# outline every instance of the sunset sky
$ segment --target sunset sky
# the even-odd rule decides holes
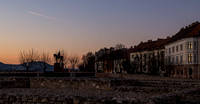
[[[188,25],[196,21],[200,21],[200,0],[0,0],[0,62],[11,64],[14,64],[18,63],[18,55],[20,51],[29,50],[33,48],[39,52],[48,51],[52,54],[57,50],[64,49],[68,51],[68,54],[76,54],[80,56],[90,51],[93,52],[97,51],[101,48],[114,46],[119,43],[125,44],[128,47],[136,45],[142,41],[146,41],[150,39],[156,40],[158,38],[164,38],[173,35],[179,31],[181,27]]]

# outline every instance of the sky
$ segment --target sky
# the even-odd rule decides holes
[[[112,47],[118,44],[123,44],[127,47],[133,46],[138,44],[142,41],[146,41],[150,39],[155,40],[158,38],[166,38],[167,36],[171,36],[177,33],[180,29],[180,28],[188,25],[196,21],[200,21],[200,0],[0,0],[0,62],[11,64],[18,64],[18,55],[20,51],[25,51],[33,49],[37,50],[40,52],[50,52],[51,54],[60,49],[67,50],[68,54],[75,54],[81,57],[84,53],[97,51],[101,48],[108,47]]]

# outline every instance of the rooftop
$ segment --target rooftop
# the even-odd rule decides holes
[[[180,31],[173,36],[172,37],[169,43],[176,42],[174,41],[180,40],[184,38],[195,37],[199,37],[200,35],[200,24],[197,20],[197,22],[191,24],[191,25],[184,27],[186,28],[181,28]]]

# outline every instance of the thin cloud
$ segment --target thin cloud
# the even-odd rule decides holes
[[[28,11],[28,13],[33,15],[42,17],[48,19],[55,21],[59,21],[59,19],[52,17],[48,16],[38,13],[32,11]]]

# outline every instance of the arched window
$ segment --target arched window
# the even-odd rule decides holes
[[[192,75],[192,68],[189,68],[189,75]]]

